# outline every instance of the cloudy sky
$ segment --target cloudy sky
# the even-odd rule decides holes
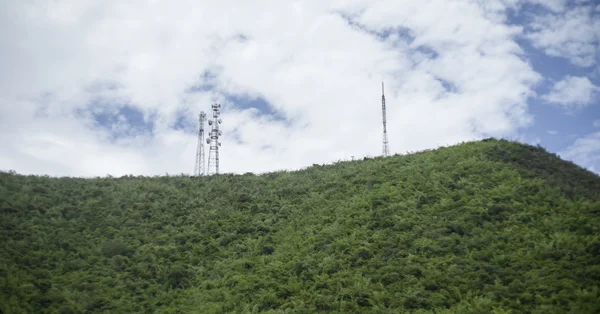
[[[385,81],[390,152],[400,154],[494,136],[539,145],[594,172],[600,172],[600,1],[587,0],[383,0],[223,1],[5,0],[0,2],[0,170],[56,176],[155,175],[193,173],[194,167],[199,111],[209,111],[211,103],[222,103],[221,172],[236,173],[299,169],[314,164],[381,154],[381,81]]]

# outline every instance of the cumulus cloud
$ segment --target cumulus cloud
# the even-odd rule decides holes
[[[568,109],[580,109],[588,105],[593,102],[596,93],[600,89],[596,86],[586,77],[581,77],[567,76],[555,83],[549,93],[543,96],[543,99],[550,103],[558,105]]]
[[[380,82],[385,80],[391,153],[401,153],[490,136],[509,136],[532,122],[526,104],[541,76],[532,69],[515,39],[523,28],[505,23],[507,1],[480,2],[435,0],[425,3],[421,1],[266,1],[261,5],[244,1],[197,2],[131,1],[11,1],[0,3],[0,46],[4,54],[0,60],[0,141],[0,168],[26,173],[45,173],[55,175],[98,175],[192,173],[195,155],[196,131],[192,129],[200,110],[208,110],[212,102],[223,103],[221,170],[225,172],[267,171],[298,168],[357,156],[378,155],[381,150]],[[129,126],[123,108],[134,108],[152,129],[144,133]],[[263,111],[242,106],[238,100],[261,98],[271,107]],[[110,126],[98,127],[98,102],[110,113]]]
[[[579,138],[563,152],[559,153],[560,157],[569,160],[583,166],[589,170],[600,174],[600,132],[595,132]]]
[[[596,10],[594,5],[586,1],[578,1],[579,3],[567,10],[563,10],[564,5],[556,4],[552,6],[557,12],[533,17],[533,21],[530,25],[526,37],[531,40],[534,46],[540,49],[543,49],[545,53],[551,56],[562,57],[568,59],[572,64],[582,67],[588,67],[597,64],[600,53],[599,43],[600,41],[600,11]]]

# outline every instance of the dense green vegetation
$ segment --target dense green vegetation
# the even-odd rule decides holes
[[[290,313],[336,312],[383,313],[600,313],[600,177],[537,147],[491,139],[406,155],[314,166],[301,171],[263,174],[226,175],[198,178],[183,176],[100,178],[56,178],[0,173],[0,313],[73,313],[96,312],[119,313],[196,313],[255,312]]]

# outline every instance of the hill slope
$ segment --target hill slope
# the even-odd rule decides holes
[[[119,313],[326,312],[397,313],[508,313],[512,311],[536,313],[599,313],[600,309],[600,178],[537,147],[490,139],[414,154],[310,167],[304,171],[205,177],[133,177],[88,179],[39,177],[0,173],[0,313],[72,313],[95,312]]]

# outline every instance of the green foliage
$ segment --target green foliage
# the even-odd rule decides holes
[[[225,313],[302,313],[325,312],[381,313],[600,313],[600,178],[537,147],[490,139],[406,155],[314,166],[295,172],[214,176],[200,178],[183,176],[100,178],[91,179],[55,178],[0,172],[0,313]]]

